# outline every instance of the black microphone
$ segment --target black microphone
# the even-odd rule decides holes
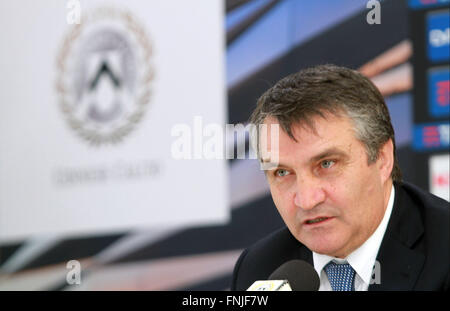
[[[248,291],[318,291],[320,284],[320,280],[313,266],[306,262],[301,260],[292,260],[283,264],[272,273],[267,281],[256,281],[249,287]]]

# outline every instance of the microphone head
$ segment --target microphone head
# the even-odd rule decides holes
[[[289,284],[293,291],[318,291],[320,284],[320,279],[313,266],[306,262],[301,260],[292,260],[283,264],[278,268],[269,276],[269,280],[288,280]]]

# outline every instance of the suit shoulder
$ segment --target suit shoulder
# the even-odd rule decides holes
[[[448,223],[450,222],[449,218],[450,214],[449,202],[443,199],[423,190],[412,184],[406,182],[401,185],[402,189],[406,192],[413,201],[413,202],[421,207],[421,213],[427,218],[432,217],[436,221],[440,221]]]
[[[424,191],[413,185],[405,183],[401,187],[407,193],[409,200],[404,203],[411,206],[414,205],[418,209],[423,227],[423,239],[416,243],[413,247],[422,252],[426,259],[422,280],[422,284],[423,288],[440,288],[442,284],[446,284],[443,288],[448,288],[450,284],[450,274],[449,270],[450,252],[448,246],[450,243],[450,203],[445,200],[425,191]],[[410,230],[415,230],[416,226]]]
[[[264,237],[248,248],[249,252],[253,255],[264,255],[275,250],[281,251],[285,248],[290,248],[293,244],[298,246],[299,242],[294,238],[287,228],[288,227],[284,227],[279,229]]]

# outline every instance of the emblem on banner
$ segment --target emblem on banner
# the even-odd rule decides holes
[[[142,120],[151,97],[151,85],[154,75],[154,71],[151,60],[152,48],[149,38],[144,28],[129,11],[111,8],[100,8],[92,11],[83,16],[80,24],[74,25],[64,39],[57,58],[57,74],[56,89],[59,99],[60,108],[70,128],[86,141],[93,145],[115,144],[122,141],[136,126]]]

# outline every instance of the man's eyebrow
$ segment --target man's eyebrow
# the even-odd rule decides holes
[[[334,156],[347,157],[348,155],[343,151],[342,150],[335,147],[331,147],[331,148],[325,150],[317,155],[313,156],[309,161],[310,162],[316,162],[320,160],[325,158]],[[260,159],[261,163],[271,163],[271,162],[270,158],[262,158]],[[284,163],[278,163],[277,167],[287,167],[289,166],[282,164]]]
[[[272,162],[270,158],[260,158],[260,163],[265,164],[275,163],[279,164],[276,166],[287,166],[282,164],[283,163],[276,162]]]
[[[277,169],[281,167],[288,167],[288,166],[278,162],[272,162],[270,158],[260,158],[260,163],[265,165],[270,164],[268,165],[272,164],[272,166],[270,166],[270,169],[264,169],[265,173],[266,172],[270,170],[274,170]]]
[[[325,158],[334,156],[347,157],[348,155],[343,151],[342,150],[335,147],[330,147],[332,148],[327,149],[324,151],[315,156],[314,156],[308,161],[311,162],[316,162],[320,160]]]
[[[263,163],[271,163],[271,160],[268,158],[260,158],[260,162]]]

